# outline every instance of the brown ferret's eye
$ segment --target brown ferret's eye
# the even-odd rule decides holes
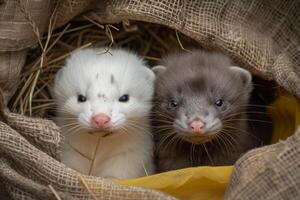
[[[175,109],[178,105],[177,101],[175,100],[170,100],[168,103],[168,107],[172,109]]]
[[[87,99],[85,96],[80,94],[79,96],[78,94],[78,102],[80,102],[81,103],[86,101]]]
[[[223,100],[222,99],[218,99],[215,103],[215,104],[217,107],[221,107],[223,104]]]

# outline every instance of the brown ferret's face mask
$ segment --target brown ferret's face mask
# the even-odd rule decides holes
[[[204,69],[200,74],[192,74],[181,77],[174,78],[173,73],[166,70],[158,78],[156,86],[156,90],[154,110],[155,115],[154,122],[157,132],[170,134],[174,134],[189,142],[199,144],[207,142],[222,134],[230,134],[230,129],[235,127],[234,123],[239,123],[238,118],[241,118],[241,114],[245,113],[246,105],[247,107],[250,92],[252,88],[251,80],[251,76],[249,72],[238,67],[229,67],[219,72],[213,72],[214,68],[210,69]],[[159,65],[161,71],[164,68]]]

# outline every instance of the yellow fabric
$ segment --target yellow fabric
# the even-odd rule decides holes
[[[223,196],[230,178],[233,166],[227,166],[223,167],[199,167],[182,169],[140,178],[136,179],[116,181],[118,183],[128,185],[139,186],[147,188],[159,190],[170,194],[180,199],[189,200],[221,200]],[[297,126],[300,125],[300,100],[291,95],[284,93],[267,109],[270,114],[274,125],[272,140],[273,143],[280,139],[284,139],[290,135],[293,134]]]
[[[181,199],[189,199],[194,200],[203,199],[207,200],[222,199],[233,168],[231,165],[227,167],[201,167],[189,168],[167,172],[146,177],[135,179],[130,180],[118,181],[118,183],[129,185],[141,186],[147,188],[156,189],[170,194]]]
[[[274,103],[269,106],[268,111],[269,112],[273,122],[273,131],[271,143],[275,143],[280,139],[286,139],[286,138],[294,133],[296,128],[300,125],[300,100],[293,96],[289,94],[285,93],[283,93]]]

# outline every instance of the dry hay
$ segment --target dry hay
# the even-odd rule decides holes
[[[38,39],[38,46],[28,53],[26,65],[24,67],[21,76],[21,80],[17,91],[9,103],[9,108],[14,112],[30,116],[45,117],[49,117],[54,113],[50,112],[55,106],[51,94],[51,90],[53,79],[56,73],[64,64],[65,60],[74,50],[79,49],[96,46],[105,46],[109,48],[122,47],[136,52],[146,60],[151,66],[156,64],[164,54],[174,50],[179,49],[189,51],[185,47],[191,48],[200,46],[195,41],[173,30],[162,26],[149,23],[134,22],[124,21],[119,24],[103,24],[96,20],[84,15],[72,21],[68,24],[56,30],[53,30],[55,25],[55,16],[53,15],[50,21],[47,33],[42,37],[39,36],[38,30],[32,25]]]

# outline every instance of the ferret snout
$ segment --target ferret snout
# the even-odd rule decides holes
[[[107,115],[103,113],[99,113],[95,115],[91,118],[91,123],[94,128],[107,128],[109,123],[111,120],[111,118]]]
[[[197,120],[192,122],[189,124],[189,128],[193,131],[191,132],[198,133],[203,133],[203,128],[205,127],[206,123],[200,120]]]

